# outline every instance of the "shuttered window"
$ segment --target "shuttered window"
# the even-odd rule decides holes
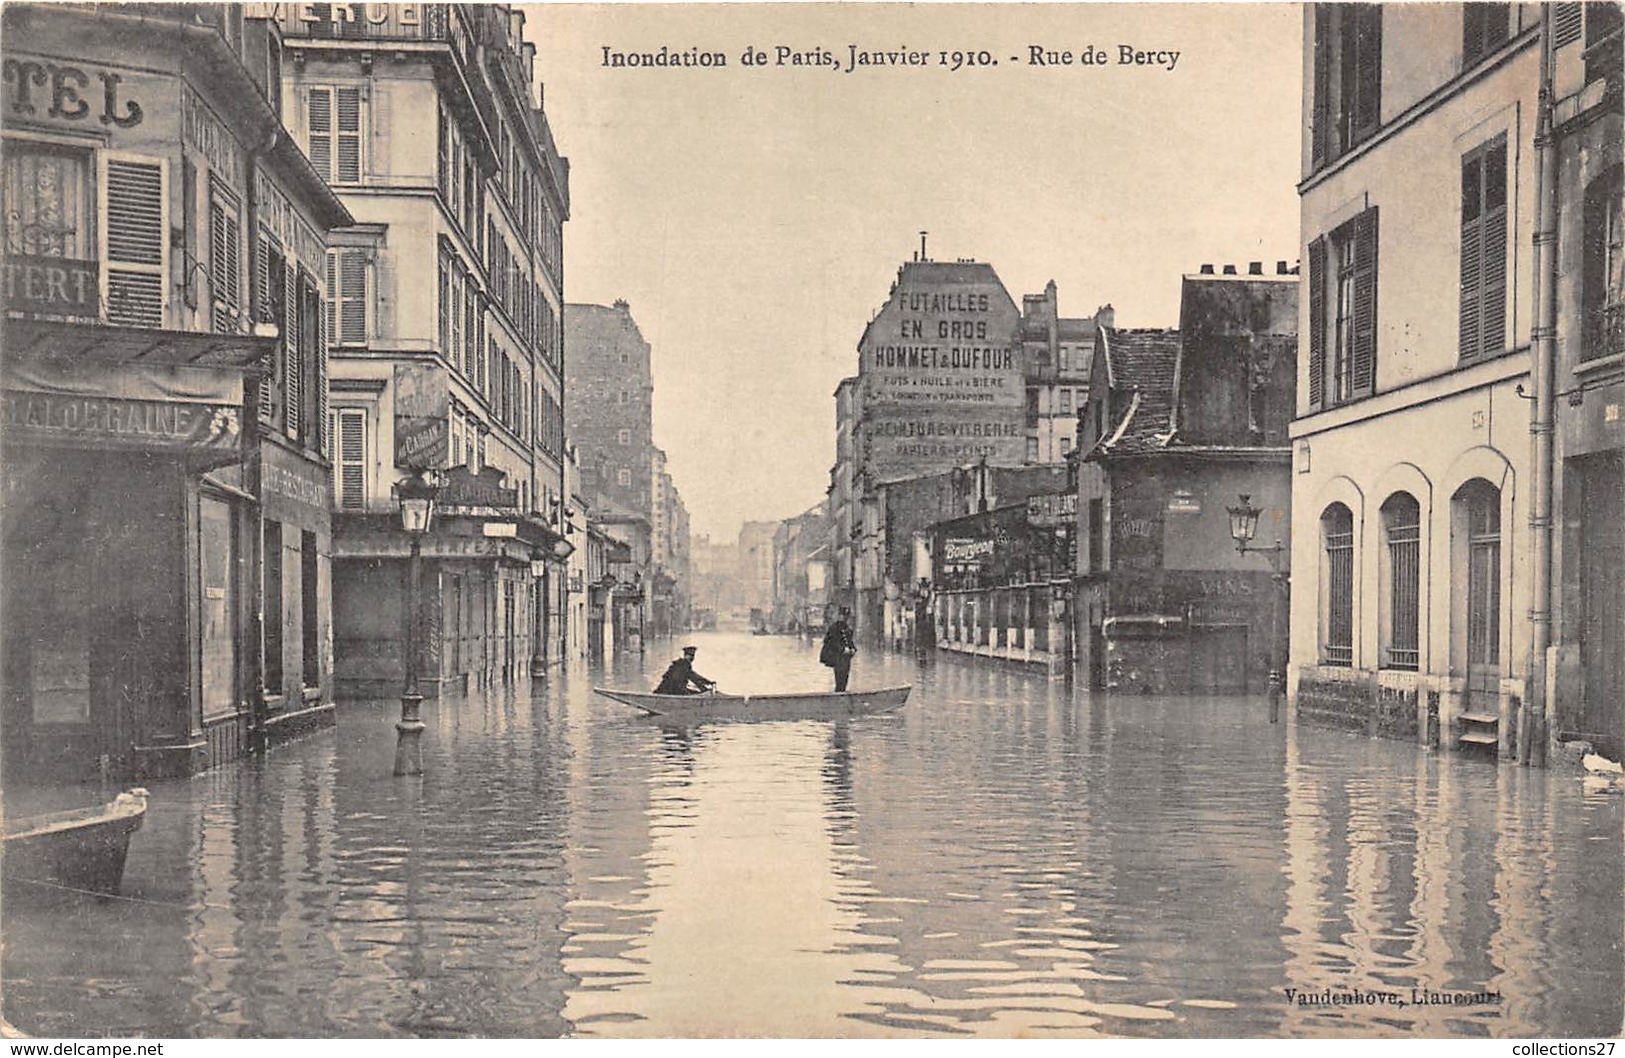
[[[340,346],[365,345],[368,337],[367,322],[368,304],[368,251],[358,248],[329,250],[327,261],[327,331],[330,341]]]
[[[289,436],[297,439],[304,424],[304,388],[305,366],[303,359],[305,350],[300,340],[303,322],[302,315],[305,308],[297,294],[299,289],[297,271],[290,263],[285,272],[287,290],[283,345],[285,352],[285,429]]]
[[[1463,3],[1463,49],[1462,66],[1464,70],[1473,66],[1481,59],[1505,44],[1509,37],[1510,3],[1480,2]]]
[[[1370,137],[1381,124],[1382,12],[1380,3],[1327,3],[1312,5],[1313,23],[1311,146],[1312,163],[1316,168],[1335,159]]]
[[[239,206],[236,196],[216,183],[211,182],[209,237],[209,267],[212,329],[217,333],[235,333],[240,331],[242,263]]]
[[[280,248],[268,233],[261,232],[256,259],[256,287],[258,299],[256,318],[259,322],[275,324],[281,333],[285,325],[286,309],[286,264]],[[260,421],[268,423],[274,419],[278,397],[282,394],[286,356],[284,347],[289,338],[285,331],[271,354],[272,359],[260,384]]]
[[[1309,404],[1312,411],[1372,395],[1375,391],[1377,299],[1378,211],[1374,206],[1310,245],[1309,277],[1310,297],[1309,370]]]
[[[307,97],[307,153],[315,169],[331,183],[355,183],[361,180],[362,154],[362,90],[358,87],[310,87]]]
[[[1582,2],[1565,2],[1553,4],[1552,26],[1553,48],[1560,48],[1580,40],[1582,26]]]
[[[367,507],[366,486],[366,458],[367,454],[366,411],[360,408],[339,408],[334,410],[331,431],[334,437],[334,500],[337,507],[344,510],[363,510]]]
[[[103,152],[101,158],[100,234],[103,261],[102,294],[109,323],[146,327],[163,327],[167,294],[168,241],[166,168],[163,161]]]
[[[1506,328],[1506,282],[1508,235],[1507,182],[1507,147],[1505,134],[1465,155],[1461,171],[1461,207],[1459,355],[1464,363],[1500,354],[1505,350]]]

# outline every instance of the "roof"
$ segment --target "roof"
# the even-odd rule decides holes
[[[1128,396],[1128,405],[1108,428],[1106,438],[1099,447],[1104,454],[1132,454],[1165,448],[1170,436],[1174,397],[1175,368],[1180,346],[1180,335],[1176,329],[1131,329],[1101,328],[1113,390]]]

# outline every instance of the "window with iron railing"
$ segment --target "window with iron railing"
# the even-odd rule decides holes
[[[1584,205],[1582,280],[1582,308],[1583,342],[1578,359],[1589,360],[1625,352],[1625,248],[1625,225],[1622,221],[1622,200],[1625,196],[1624,167],[1615,166],[1587,186]]]
[[[1387,618],[1384,668],[1416,672],[1419,661],[1420,511],[1418,502],[1409,493],[1396,493],[1383,504],[1382,514],[1387,546]]]
[[[1325,556],[1322,633],[1322,657],[1325,665],[1352,666],[1354,579],[1354,536],[1352,514],[1343,504],[1333,504],[1320,516]]]

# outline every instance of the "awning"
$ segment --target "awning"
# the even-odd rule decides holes
[[[169,330],[18,318],[8,318],[4,325],[6,356],[8,360],[56,361],[217,368],[255,374],[262,373],[279,340],[275,337]]]

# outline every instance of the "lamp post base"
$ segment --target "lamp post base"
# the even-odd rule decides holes
[[[401,719],[396,725],[398,735],[393,775],[398,776],[423,775],[423,765],[421,737],[426,727],[419,718],[419,709],[423,699],[421,694],[408,694],[401,697]]]

